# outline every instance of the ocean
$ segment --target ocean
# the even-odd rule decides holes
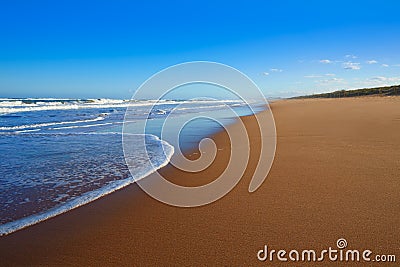
[[[188,149],[197,143],[204,137],[218,131],[225,124],[231,123],[235,118],[223,111],[228,107],[233,108],[240,116],[255,112],[247,108],[245,103],[237,100],[212,100],[208,99],[188,100],[141,100],[137,101],[106,99],[21,99],[1,98],[0,106],[0,235],[8,234],[88,203],[143,178],[167,164],[173,155],[175,148],[167,141],[160,139],[163,122],[167,116],[172,116],[174,121],[187,120],[187,116],[206,114],[218,118],[219,123],[202,118],[192,125],[185,128],[180,139],[180,149]],[[145,134],[142,129],[132,128],[133,147],[137,147],[130,155],[130,162],[134,162],[135,170],[131,175],[126,165],[122,147],[122,130],[125,112],[128,105],[132,105],[134,111],[133,122],[145,120],[150,122]],[[135,143],[135,135],[146,135],[146,150],[141,142]],[[144,114],[143,110],[150,105],[154,105],[151,114]],[[175,134],[166,132],[166,136]]]

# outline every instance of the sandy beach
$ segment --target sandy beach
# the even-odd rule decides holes
[[[305,263],[261,262],[257,259],[257,252],[266,245],[272,249],[298,250],[309,249],[321,250],[330,246],[335,248],[338,238],[345,238],[350,249],[369,250],[379,254],[396,254],[398,263],[377,263],[377,266],[398,266],[400,254],[400,97],[361,97],[341,99],[304,99],[275,101],[271,106],[275,118],[277,133],[277,148],[275,160],[268,176],[263,185],[253,193],[248,193],[248,186],[258,159],[260,136],[255,120],[252,116],[242,118],[250,135],[251,155],[248,167],[240,182],[229,194],[212,204],[196,208],[179,208],[166,205],[151,198],[136,185],[132,185],[89,204],[28,228],[0,238],[0,266],[24,265],[129,266],[251,266],[256,265],[273,266],[298,266]],[[229,159],[229,141],[224,131],[212,137],[219,148],[217,158],[211,167],[197,174],[184,173],[170,166],[165,167],[160,171],[176,184],[192,186],[208,183],[223,171]],[[325,261],[321,263],[307,263],[308,266],[367,266],[363,263]]]

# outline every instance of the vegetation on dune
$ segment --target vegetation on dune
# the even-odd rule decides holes
[[[369,96],[375,95],[382,96],[387,96],[400,95],[400,85],[394,85],[396,86],[379,87],[373,88],[369,88],[350,90],[341,90],[328,93],[315,94],[311,95],[302,96],[294,97],[295,98],[339,98],[346,97]]]

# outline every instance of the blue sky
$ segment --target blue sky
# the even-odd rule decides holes
[[[17,1],[3,1],[0,5],[0,97],[130,98],[135,89],[150,76],[164,68],[179,63],[196,60],[206,60],[219,62],[230,65],[242,71],[255,81],[267,96],[286,96],[343,89],[369,87],[394,84],[400,84],[400,28],[400,1],[196,1],[159,1]]]

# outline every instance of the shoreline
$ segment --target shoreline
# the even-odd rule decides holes
[[[123,179],[114,181],[100,188],[85,193],[76,198],[67,201],[60,205],[51,208],[47,210],[14,220],[0,225],[0,238],[22,230],[58,216],[62,215],[80,207],[91,203],[97,200],[122,189],[135,183],[134,178],[128,177]],[[183,153],[186,157],[192,160],[196,159],[199,152],[198,147],[190,147],[189,143],[184,144]],[[221,125],[219,129],[208,129],[201,134],[196,134],[195,138],[201,138],[201,139],[213,136],[223,131],[223,127]],[[139,180],[144,179],[163,168],[169,166],[173,153],[166,156],[170,159],[161,165],[154,171],[141,174]],[[165,145],[172,146],[167,142],[161,140],[156,136],[152,134],[147,134],[153,136],[161,142],[165,142]],[[229,128],[229,125],[236,122],[231,122],[224,126]]]
[[[113,181],[97,189],[86,192],[75,198],[70,199],[63,203],[41,212],[17,219],[0,225],[0,237],[9,235],[50,219],[61,215],[85,205],[86,205],[132,184],[137,180],[131,176],[128,177],[123,179]],[[144,179],[153,173],[169,164],[174,148],[168,143],[161,140],[156,136],[152,135],[155,139],[170,149],[168,155],[167,154],[168,161],[164,162],[154,171],[140,174],[141,178],[137,179],[139,180]]]
[[[275,249],[284,248],[320,248],[324,246],[334,246],[337,238],[345,237],[352,248],[367,248],[377,252],[399,254],[400,237],[398,212],[400,212],[400,182],[398,178],[400,143],[396,133],[400,132],[400,97],[371,97],[367,98],[281,100],[269,103],[276,119],[278,143],[275,160],[269,175],[263,185],[251,195],[247,190],[256,163],[260,134],[255,127],[253,116],[240,117],[249,130],[251,151],[249,165],[238,185],[222,199],[208,205],[196,208],[176,208],[161,203],[148,196],[135,183],[95,201],[35,225],[0,238],[0,255],[4,265],[38,264],[51,265],[57,264],[82,265],[110,264],[145,265],[200,265],[209,264],[228,265],[237,264],[254,265],[258,263],[256,252],[267,244]],[[193,186],[210,182],[222,172],[229,159],[229,141],[224,131],[212,136],[219,149],[217,158],[211,168],[196,174],[189,174],[175,170],[169,165],[160,170],[170,181],[182,185]],[[357,263],[345,263],[350,266]]]

